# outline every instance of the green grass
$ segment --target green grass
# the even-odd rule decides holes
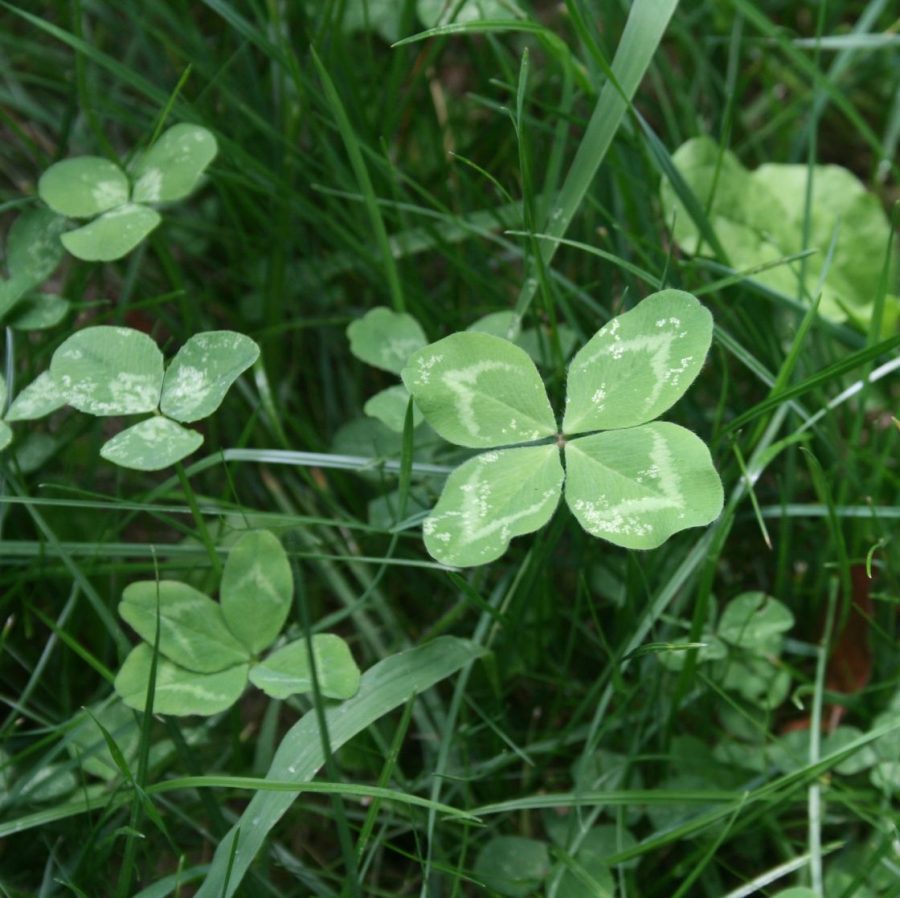
[[[179,120],[213,129],[221,147],[204,188],[172,209],[149,241],[121,262],[99,266],[67,259],[48,287],[76,303],[77,318],[37,336],[6,332],[4,369],[19,389],[48,367],[53,350],[79,325],[123,324],[149,331],[168,355],[198,330],[231,328],[254,337],[263,355],[204,426],[205,447],[180,470],[148,475],[113,468],[97,452],[119,424],[66,412],[16,428],[15,451],[0,456],[0,895],[105,895],[456,896],[486,894],[477,857],[496,836],[521,836],[548,844],[552,872],[533,894],[587,896],[584,827],[608,826],[610,883],[620,898],[733,898],[807,884],[829,898],[900,896],[898,766],[871,778],[867,752],[900,758],[897,602],[900,598],[897,339],[808,316],[806,298],[769,294],[717,260],[685,257],[670,241],[658,184],[683,140],[708,133],[752,168],[763,162],[836,163],[853,170],[890,210],[896,199],[900,43],[890,3],[682,0],[664,28],[672,3],[625,4],[604,0],[525,4],[522,22],[454,29],[390,47],[376,35],[336,28],[344,2],[48,2],[0,5],[0,206],[6,227],[49,163],[73,154],[119,155]],[[465,456],[448,446],[367,443],[341,433],[373,393],[397,381],[352,357],[344,328],[374,306],[406,308],[436,340],[491,312],[517,308],[548,332],[547,386],[556,408],[566,394],[558,329],[572,327],[581,346],[608,318],[664,284],[696,292],[716,318],[715,345],[696,384],[667,416],[709,441],[726,490],[725,512],[709,529],[682,532],[653,552],[625,552],[587,536],[565,509],[491,565],[459,572],[442,569],[423,550],[417,495],[433,504],[445,473]],[[301,697],[276,703],[253,691],[218,718],[149,718],[138,732],[143,758],[105,785],[72,752],[80,709],[109,701],[113,677],[135,639],[115,613],[123,587],[136,580],[171,576],[212,591],[227,547],[247,525],[272,528],[291,553],[301,586],[287,630],[300,639],[306,621],[348,639],[368,685],[343,707]],[[782,671],[788,685],[773,709],[749,702],[727,671],[691,650],[732,598],[756,590],[778,597],[796,619],[769,671]],[[408,484],[408,509],[394,522],[370,519],[368,502]],[[832,650],[845,626],[856,627],[856,681],[841,675]],[[842,746],[828,740],[834,708],[855,731]],[[849,598],[867,593],[865,620],[851,614]],[[795,724],[822,718],[821,736]],[[885,247],[875,247],[870,262],[881,270]],[[405,36],[418,32],[410,3]]]

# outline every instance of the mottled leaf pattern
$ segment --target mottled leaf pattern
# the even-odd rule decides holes
[[[553,445],[497,450],[483,453],[461,465],[449,477],[437,505],[424,524],[425,545],[432,556],[446,564],[460,566],[484,564],[500,556],[507,548],[511,539],[538,529],[549,520],[557,506],[564,476],[558,448]]]
[[[33,420],[41,418],[63,407],[66,403],[65,397],[54,381],[52,375],[47,371],[38,376],[34,381],[20,392],[10,406],[5,417],[7,421]]]
[[[192,336],[180,349],[168,367],[163,384],[160,408],[164,414],[178,421],[188,423],[207,417],[217,410],[234,381],[255,362],[259,355],[259,347],[253,340],[239,333],[230,331],[211,331]]]
[[[247,683],[248,664],[241,664],[218,672],[205,674],[186,670],[160,656],[157,666],[153,706],[154,713],[182,716],[195,714],[210,715],[224,711],[239,699]],[[148,690],[153,653],[151,646],[143,642],[131,651],[115,679],[115,689],[126,705],[140,711],[144,710]]]
[[[156,471],[172,465],[188,456],[203,444],[203,436],[196,431],[186,428],[164,417],[155,416],[122,431],[103,445],[100,451],[101,457],[122,467],[145,471]]]
[[[61,261],[63,253],[59,238],[65,226],[65,219],[49,210],[41,208],[32,208],[22,213],[12,224],[7,239],[6,264],[10,278],[30,289],[40,284],[52,274]]]
[[[171,661],[183,668],[201,673],[214,673],[248,660],[249,653],[231,632],[226,624],[220,605],[188,585],[175,581],[138,581],[125,588],[119,607],[119,614],[151,646],[155,640],[158,619],[160,635],[160,652]]]
[[[121,327],[98,326],[84,329],[71,336],[57,349],[52,358],[50,371],[56,386],[68,404],[81,411],[100,416],[125,415],[154,411],[158,403],[163,379],[163,356],[152,339],[139,331]]]
[[[476,448],[487,448],[535,440],[556,434],[556,423],[545,389],[534,363],[522,349],[503,339],[487,334],[469,332],[451,335],[415,353],[402,372],[403,381],[431,426],[444,438],[458,445]]]
[[[160,136],[150,149],[139,156],[131,171],[134,181],[132,200],[138,203],[170,202],[184,198],[196,187],[203,172],[217,154],[217,143],[212,133],[205,128],[191,124],[183,123],[171,127]]]
[[[272,697],[282,699],[294,694],[304,693],[312,690],[312,678],[306,641],[298,640],[277,650],[264,661],[250,669],[249,678],[252,683]],[[342,700],[352,697],[359,688],[360,672],[345,641],[334,634],[317,634],[312,637],[313,652],[319,689],[324,697]]]
[[[251,653],[256,654],[269,646],[281,630],[291,608],[294,587],[291,567],[280,541],[269,531],[260,530],[247,533],[231,548],[223,573],[221,588],[221,601],[224,618],[231,631]]]
[[[39,179],[38,192],[41,199],[54,211],[62,215],[77,218],[92,217],[128,202],[130,188],[128,178],[119,166],[108,160],[100,157],[84,156],[61,161],[48,168]]]
[[[428,341],[418,322],[410,315],[379,307],[371,310],[362,317],[348,326],[347,330],[351,351],[357,358],[369,364],[392,373],[399,374],[412,353],[426,346]]]
[[[79,228],[62,234],[62,243],[71,254],[84,261],[112,261],[120,258],[128,253],[159,225],[161,217],[155,210],[139,204],[127,203],[117,207]]]
[[[611,320],[576,354],[569,369],[567,385],[567,404],[562,430],[570,436],[585,432],[635,426],[652,420],[670,407],[683,395],[702,367],[712,339],[712,315],[690,294],[676,290],[664,290],[646,298],[630,311]]]
[[[630,429],[606,432],[573,440],[566,445],[566,501],[578,521],[590,533],[627,548],[648,549],[659,546],[674,533],[686,528],[708,524],[720,514],[723,501],[722,487],[705,444],[688,430],[665,421]]]

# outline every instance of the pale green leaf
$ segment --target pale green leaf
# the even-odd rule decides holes
[[[504,339],[482,333],[456,333],[413,354],[402,373],[403,380],[429,424],[444,438],[455,444],[475,448],[487,448],[535,440],[556,434],[556,422],[544,386],[533,362],[523,350]]]
[[[486,333],[513,342],[517,342],[521,331],[521,316],[513,311],[502,311],[489,314],[477,320],[466,329],[470,332]]]
[[[12,442],[13,436],[13,431],[5,421],[0,420],[0,451],[2,451]]]
[[[215,673],[199,673],[187,670],[160,656],[157,663],[153,708],[154,713],[180,716],[191,715],[212,715],[227,709],[239,699],[247,683],[248,664],[244,663]],[[115,689],[126,705],[140,711],[144,711],[154,650],[143,642],[129,654],[115,679]]]
[[[163,356],[154,341],[140,331],[122,327],[98,326],[84,329],[72,335],[57,349],[52,358],[50,370],[54,383],[69,405],[83,412],[100,416],[126,415],[154,411],[158,403],[163,380]]]
[[[453,23],[461,24],[484,20],[497,21],[517,18],[515,12],[518,8],[511,0],[417,0],[417,14],[426,28]]]
[[[380,307],[369,311],[361,318],[352,322],[347,329],[351,352],[359,359],[371,365],[396,374],[400,373],[412,353],[426,346],[428,341],[421,327],[415,318],[405,313],[398,313],[386,308]]]
[[[61,444],[61,440],[42,432],[32,432],[27,434],[16,443],[14,451],[15,463],[23,474],[29,474],[41,468],[57,450]]]
[[[162,218],[155,210],[139,204],[127,203],[117,207],[78,229],[62,233],[61,240],[66,249],[77,258],[87,261],[112,261],[124,257],[160,224]]]
[[[723,151],[708,137],[687,140],[673,155],[673,162],[705,212],[733,268],[740,270],[761,266],[809,248],[816,251],[811,257],[752,275],[752,280],[788,297],[814,296],[826,263],[828,267],[822,290],[819,313],[838,321],[847,318],[844,306],[864,324],[870,318],[873,301],[878,292],[883,255],[889,242],[890,224],[879,200],[850,171],[834,165],[813,166],[808,244],[803,246],[804,224],[809,166],[794,164],[766,164],[749,173],[729,150]],[[666,221],[674,224],[673,238],[688,254],[711,252],[702,243],[699,230],[667,180],[662,181],[661,192]],[[834,235],[838,235],[833,252],[829,253]]]
[[[8,387],[4,376],[0,373],[0,415],[1,417],[5,409],[8,397]]]
[[[402,385],[395,385],[379,392],[370,398],[364,405],[364,410],[366,414],[380,421],[391,430],[398,433],[402,433],[405,422],[407,407],[410,397],[408,390]],[[413,403],[413,426],[415,427],[422,423],[423,415]]]
[[[64,319],[70,308],[70,302],[63,298],[49,294],[31,294],[18,303],[8,319],[9,326],[18,331],[42,330],[54,327]]]
[[[66,223],[64,218],[44,208],[32,208],[22,213],[12,224],[7,239],[6,265],[11,278],[31,289],[46,280],[58,266],[64,254],[60,239]]]
[[[187,196],[195,187],[204,171],[217,154],[217,141],[209,130],[197,125],[182,123],[167,129],[148,150],[140,155],[131,170],[134,181],[132,200],[138,203],[151,203],[175,201]]]
[[[312,673],[305,639],[293,642],[276,651],[261,663],[251,668],[249,674],[250,681],[273,698],[282,699],[294,694],[304,693],[312,690]],[[317,634],[312,637],[313,652],[319,689],[324,697],[342,700],[351,698],[359,688],[360,672],[345,641],[334,634]]]
[[[431,555],[442,563],[455,566],[469,566],[487,563],[503,554],[512,538],[537,530],[550,519],[558,503],[564,476],[558,448],[552,445],[516,448],[486,452],[464,463],[450,475],[439,500],[423,527],[425,545]]]
[[[91,217],[126,203],[129,196],[129,183],[126,175],[119,166],[108,160],[100,157],[84,156],[61,161],[53,165],[43,173],[38,182],[38,192],[41,199],[54,211],[61,215],[78,218]]]
[[[291,607],[294,587],[292,571],[284,549],[275,535],[265,529],[245,533],[231,549],[223,573],[220,594],[224,619],[232,634],[238,638],[251,653],[256,654],[269,646],[281,631]]]
[[[252,339],[234,331],[209,331],[192,336],[180,349],[168,367],[163,384],[160,407],[162,412],[173,419],[187,423],[207,417],[218,409],[234,381],[259,358],[259,347]]]
[[[615,883],[612,873],[601,857],[592,852],[579,849],[573,861],[565,861],[557,865],[553,872],[561,871],[558,887],[555,892],[556,898],[613,898],[615,891]]]
[[[791,679],[789,671],[777,664],[773,658],[760,656],[737,656],[718,664],[713,668],[712,675],[717,683],[727,690],[737,692],[748,701],[767,709],[775,709],[784,702],[790,689]]]
[[[567,472],[566,501],[578,521],[588,532],[625,548],[648,549],[659,546],[674,533],[690,527],[707,525],[719,515],[723,504],[722,486],[705,444],[690,431],[671,423],[658,422],[627,430],[608,432],[572,440],[565,447]]]
[[[207,875],[195,898],[231,898],[239,888],[244,877],[261,850],[274,826],[294,804],[305,782],[311,781],[326,761],[316,713],[309,712],[291,728],[281,742],[266,777],[277,782],[296,782],[297,792],[260,791],[255,794],[231,830],[220,839]],[[324,709],[330,751],[335,752],[381,717],[406,703],[475,660],[484,652],[478,645],[450,637],[439,637],[420,647],[393,655],[374,665],[362,677],[359,690],[355,696],[342,704]]]
[[[203,436],[198,432],[184,427],[164,417],[154,416],[122,431],[105,443],[100,450],[100,456],[110,462],[126,468],[144,471],[156,471],[168,467],[185,458],[198,449],[203,442]]]
[[[548,848],[544,842],[520,836],[496,836],[489,840],[478,854],[474,868],[475,877],[488,888],[504,896],[523,898],[533,893],[550,872],[550,864]]]
[[[46,371],[41,374],[30,384],[21,391],[10,406],[5,417],[7,421],[35,420],[43,417],[63,407],[66,403],[66,399],[54,381],[50,372]]]
[[[186,584],[176,581],[138,581],[125,588],[118,609],[120,616],[151,646],[155,642],[158,620],[160,636],[160,653],[184,669],[202,673],[211,673],[223,670],[247,660],[250,654],[228,629],[220,605]]]
[[[804,887],[793,887],[777,892],[772,898],[819,898],[818,894],[811,889]]]
[[[871,745],[864,745],[833,768],[835,772],[842,775],[854,775],[874,765],[878,760],[877,754]],[[861,738],[864,734],[862,730],[852,726],[840,726],[824,738],[821,747],[821,755],[828,755],[839,752],[847,746]]]
[[[13,786],[20,790],[21,799],[37,803],[57,801],[72,792],[78,785],[74,772],[58,764],[48,764],[34,768]]]
[[[25,278],[5,280],[0,279],[0,322],[2,322],[13,309],[22,297],[29,290],[29,284]]]
[[[652,420],[670,407],[682,396],[701,369],[712,339],[712,316],[691,294],[676,290],[664,290],[647,297],[631,310],[611,320],[575,355],[568,372],[566,410],[563,425],[564,434],[571,435],[597,430],[632,427]]]
[[[718,627],[718,635],[722,640],[750,651],[774,653],[779,649],[782,635],[794,626],[794,617],[790,610],[781,602],[761,592],[748,592],[739,595],[725,605]]]
[[[117,745],[126,761],[130,762],[137,757],[140,741],[140,732],[134,713],[120,701],[116,700],[104,706],[93,706],[89,715],[86,710],[79,712],[74,719],[76,725],[68,732],[66,744],[70,756],[81,761],[82,768],[91,775],[108,780],[119,775],[118,768],[108,748],[102,732],[98,726],[98,722],[106,729]]]

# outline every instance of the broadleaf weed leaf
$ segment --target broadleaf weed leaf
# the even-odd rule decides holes
[[[557,446],[551,444],[496,450],[480,454],[464,463],[451,473],[437,504],[424,524],[424,542],[430,554],[443,563],[456,566],[472,566],[490,562],[505,552],[512,538],[535,531],[547,523],[557,507],[565,475]]]
[[[375,394],[366,401],[363,408],[365,414],[380,421],[391,430],[397,433],[402,433],[410,394],[404,385],[399,384],[387,388]],[[417,427],[424,419],[422,413],[414,403],[413,408],[413,426]]]
[[[38,183],[39,197],[57,214],[71,218],[93,220],[78,228],[61,234],[61,243],[73,256],[86,261],[112,261],[127,255],[161,223],[161,215],[149,204],[182,199],[195,188],[206,168],[216,155],[217,143],[210,131],[196,125],[180,124],[165,131],[152,147],[137,157],[131,171],[135,180],[133,188],[128,176],[119,166],[107,159],[92,156],[78,157],[57,162],[44,172]]]
[[[163,414],[181,423],[190,423],[209,416],[218,409],[231,386],[241,374],[255,363],[259,356],[259,346],[251,339],[240,333],[229,331],[210,331],[192,336],[180,349],[169,365],[163,382],[160,407]]]
[[[68,313],[71,306],[70,302],[63,298],[50,294],[39,293],[23,296],[17,303],[7,319],[8,326],[17,331],[25,331],[44,330],[54,327],[62,321]]]
[[[119,416],[154,411],[159,403],[163,380],[163,356],[153,339],[139,331],[122,327],[98,326],[84,329],[70,336],[55,352],[51,361],[50,372],[66,403],[80,411],[99,416]]]
[[[120,432],[105,443],[100,450],[101,457],[119,466],[142,471],[157,471],[179,462],[194,452],[202,445],[204,438],[199,432],[184,427],[162,416],[153,416]]]
[[[160,635],[160,653],[172,662],[183,668],[200,673],[215,673],[248,660],[250,653],[231,631],[227,625],[220,605],[188,585],[177,581],[138,581],[125,588],[118,610],[121,617],[150,645],[154,643],[157,625],[157,603]]]
[[[252,683],[271,697],[280,699],[313,690],[312,678],[306,639],[289,643],[271,654],[268,658],[250,669],[249,678]],[[318,685],[324,697],[341,700],[351,698],[359,690],[360,672],[345,640],[333,634],[317,634],[312,637],[313,654],[315,661]]]
[[[566,407],[562,430],[570,436],[586,432],[636,426],[652,420],[672,406],[685,392],[700,371],[712,341],[712,315],[690,294],[676,290],[664,290],[649,296],[629,311],[612,319],[573,358],[568,374]]]
[[[279,540],[270,531],[258,530],[247,533],[231,548],[223,573],[220,594],[224,619],[230,630],[252,654],[257,654],[269,646],[280,633],[290,611],[294,589],[293,576],[287,556]]]
[[[765,164],[749,172],[729,150],[723,150],[707,136],[688,140],[673,155],[673,160],[684,181],[704,210],[734,270],[744,270],[771,263],[810,248],[817,251],[803,260],[782,265],[751,275],[752,280],[787,297],[814,299],[825,265],[829,266],[823,283],[819,313],[838,322],[851,316],[865,326],[870,321],[874,299],[878,294],[882,263],[892,227],[879,201],[852,172],[835,165],[812,166],[812,189],[808,242],[803,246],[808,166],[796,164]],[[666,220],[674,223],[673,235],[677,243],[689,254],[711,254],[693,220],[667,178],[662,180],[661,195]],[[885,311],[895,321],[900,300],[891,295]],[[835,234],[837,238],[833,254],[828,253]],[[892,266],[897,271],[897,253]]]
[[[409,314],[395,312],[383,306],[371,310],[348,326],[347,333],[353,355],[370,365],[398,375],[412,353],[426,346],[428,341],[418,321]]]
[[[451,335],[413,354],[401,374],[404,382],[428,422],[440,436],[452,443],[471,448],[491,448],[541,439],[556,434],[556,421],[540,376],[533,362],[524,350],[505,340],[488,334],[468,332]]]
[[[18,394],[11,404],[5,417],[7,421],[35,420],[46,416],[66,405],[66,399],[50,373],[46,371],[41,374]]]
[[[471,566],[493,560],[504,552],[512,538],[542,527],[552,516],[565,477],[567,503],[586,531],[626,548],[654,549],[680,529],[708,524],[719,515],[723,502],[722,485],[705,444],[687,429],[666,422],[646,423],[680,398],[701,369],[712,337],[712,317],[691,294],[669,289],[646,298],[633,309],[609,322],[574,358],[569,373],[564,433],[557,434],[553,412],[535,365],[522,349],[496,336],[470,332],[451,335],[413,354],[401,375],[427,422],[444,438],[463,447],[493,449],[466,462],[452,473],[423,529],[426,547],[433,557],[448,565]],[[556,443],[508,448],[511,444],[535,442],[556,435]],[[565,454],[567,471],[563,473],[559,450]]]
[[[216,714],[227,709],[238,700],[246,687],[249,666],[246,662],[218,672],[205,674],[187,670],[160,656],[157,667],[153,707],[154,713],[178,716]],[[153,654],[152,646],[142,642],[130,652],[115,679],[115,690],[126,705],[139,711],[144,711]]]

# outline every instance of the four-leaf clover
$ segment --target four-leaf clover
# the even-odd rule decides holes
[[[85,261],[111,261],[125,256],[160,223],[161,217],[151,204],[170,202],[181,199],[190,193],[217,152],[216,138],[206,129],[192,124],[179,124],[170,128],[145,152],[137,156],[130,168],[131,179],[116,163],[102,157],[88,156],[66,159],[51,166],[39,179],[38,190],[41,199],[57,214],[78,219],[94,219],[87,224],[61,235],[62,243],[71,254]]]
[[[712,339],[712,316],[690,293],[667,289],[648,297],[630,311],[611,320],[575,355],[568,372],[566,408],[560,431],[538,371],[526,352],[507,341],[484,333],[457,333],[413,353],[402,373],[403,381],[428,422],[445,439],[460,446],[490,450],[465,462],[450,475],[439,500],[423,527],[426,548],[438,561],[457,566],[484,564],[501,556],[512,538],[544,526],[555,511],[565,481],[566,502],[586,531],[625,548],[647,549],[657,547],[677,531],[710,523],[722,511],[722,486],[706,445],[690,431],[668,422],[649,423],[676,402],[700,371]]]

